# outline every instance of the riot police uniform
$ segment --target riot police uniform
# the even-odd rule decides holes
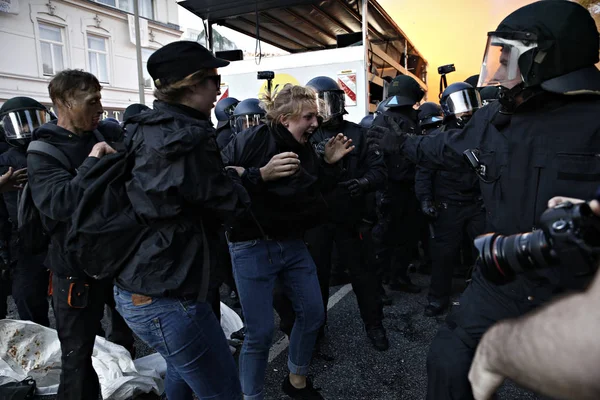
[[[558,195],[580,198],[592,198],[600,180],[600,129],[597,112],[600,107],[600,73],[597,68],[599,43],[597,29],[588,11],[576,3],[550,0],[522,7],[507,17],[489,37],[479,85],[501,85],[506,88],[501,99],[486,106],[476,114],[462,131],[450,131],[445,135],[408,138],[404,134],[389,135],[372,132],[370,140],[374,147],[383,146],[396,150],[423,166],[435,168],[464,168],[463,152],[470,149],[477,153],[480,186],[486,209],[486,231],[507,234],[530,231],[537,226],[549,199]],[[472,282],[460,298],[460,306],[452,311],[431,345],[427,361],[428,379],[428,399],[472,399],[473,395],[467,377],[476,346],[487,329],[497,321],[525,314],[568,288],[582,288],[590,277],[575,278],[567,266],[542,269],[529,276],[520,275],[505,285],[497,285],[484,277],[480,268],[475,269]]]
[[[415,189],[422,211],[431,221],[434,237],[431,242],[431,254],[433,265],[428,297],[429,303],[425,309],[425,316],[438,315],[448,307],[452,284],[452,273],[455,266],[459,263],[461,247],[464,236],[468,237],[470,244],[467,251],[474,252],[472,241],[485,231],[485,214],[481,197],[478,178],[472,170],[467,168],[460,170],[435,170],[417,166]],[[467,83],[458,82],[447,87],[443,93],[440,102],[444,111],[444,126],[432,135],[445,135],[450,129],[461,129],[466,121],[482,106],[477,91]]]
[[[399,290],[415,293],[419,292],[420,288],[412,283],[408,274],[408,269],[417,245],[418,233],[407,227],[415,227],[421,223],[418,211],[418,205],[414,190],[415,164],[401,154],[386,154],[384,158],[388,171],[388,179],[386,188],[377,193],[377,204],[378,222],[373,231],[373,238],[375,242],[377,269],[383,281],[389,281],[389,287],[393,290]],[[424,92],[413,78],[401,74],[391,82],[389,90],[390,97],[385,101],[384,108],[373,122],[372,127],[387,126],[390,119],[401,125],[405,131],[415,134],[419,132],[418,123],[418,112],[412,107],[424,97]]]

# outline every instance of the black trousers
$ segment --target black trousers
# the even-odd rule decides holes
[[[435,237],[430,244],[432,263],[432,272],[429,291],[429,301],[448,302],[452,286],[453,270],[460,262],[460,255],[463,244],[463,239],[466,233],[471,243],[469,251],[474,254],[475,250],[472,243],[475,238],[483,233],[485,229],[485,212],[479,203],[456,205],[445,203],[447,205],[438,207],[439,214],[438,218],[433,224]]]
[[[498,321],[523,315],[549,300],[553,294],[553,287],[519,277],[513,282],[503,285],[495,285],[484,278],[477,267],[474,272],[472,281],[460,298],[460,305],[453,308],[446,321],[445,325],[441,327],[429,348],[427,363],[428,384],[427,400],[470,400],[474,397],[467,377],[477,345],[486,331]]]
[[[49,326],[49,319],[48,315],[49,309],[48,295],[49,277],[50,273],[44,265],[46,254],[32,255],[20,250],[19,251],[17,263],[13,271],[12,282],[12,292],[13,298],[16,304],[20,319],[24,320],[28,320],[47,327]]]
[[[383,318],[383,307],[379,294],[379,287],[377,277],[367,261],[366,252],[359,231],[359,227],[345,227],[331,223],[314,228],[307,232],[305,238],[309,251],[315,262],[324,305],[326,312],[329,295],[329,280],[331,272],[331,264],[332,250],[334,243],[337,247],[339,262],[347,267],[363,321],[367,327],[380,326]],[[274,306],[281,319],[281,329],[285,332],[291,331],[295,317],[291,304],[282,292],[276,289],[275,293]]]
[[[393,281],[400,277],[407,277],[409,265],[413,258],[421,232],[422,215],[418,210],[418,203],[414,191],[414,183],[391,183],[386,192],[377,192],[377,207],[378,221],[373,230],[373,237],[375,248],[377,274],[384,280]]]
[[[105,304],[109,305],[109,314],[111,321],[111,327],[107,335],[108,340],[126,347],[134,343],[131,331],[121,317],[114,308],[114,299],[112,289],[112,280],[90,280],[80,281],[58,277],[54,275],[52,279],[53,297],[53,304],[58,336],[61,346],[61,370],[60,381],[57,398],[61,400],[97,400],[100,392],[98,377],[92,365],[92,355],[96,335],[102,333],[101,321],[104,315],[104,308]],[[77,293],[83,293],[86,300],[81,300]],[[84,284],[89,285],[85,289]]]

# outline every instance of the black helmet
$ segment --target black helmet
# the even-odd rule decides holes
[[[22,147],[26,147],[31,140],[32,132],[38,127],[52,120],[52,116],[45,106],[33,99],[28,97],[15,97],[5,102],[0,109],[0,125],[3,125],[6,142],[13,146]]]
[[[459,126],[466,123],[471,117],[475,111],[482,107],[480,95],[478,91],[469,84],[462,82],[458,82],[450,85],[443,92],[440,100],[440,104],[444,117],[445,122],[451,119],[455,119]]]
[[[405,106],[412,106],[419,102],[423,98],[425,93],[416,80],[409,76],[405,75],[399,75],[392,80],[388,87],[388,98],[385,102],[385,106],[391,108]]]
[[[260,101],[254,97],[249,99],[246,99],[238,103],[233,112],[232,117],[233,121],[232,128],[236,134],[250,127],[258,125],[264,121],[265,111],[260,105]]]
[[[483,107],[484,106],[488,104],[493,101],[497,101],[500,97],[500,95],[501,87],[495,86],[487,86],[489,87],[485,87],[480,90],[480,95]]]
[[[433,102],[425,102],[419,107],[418,112],[419,124],[423,132],[424,131],[428,131],[440,127],[442,124],[443,118],[441,106]]]
[[[318,104],[319,106],[319,113],[325,122],[340,116],[346,114],[345,107],[345,92],[341,90],[337,82],[332,78],[325,76],[319,76],[310,80],[306,85],[307,86],[313,88],[318,94],[320,100]]]
[[[135,103],[130,105],[124,110],[123,117],[123,121],[125,121],[129,118],[134,115],[136,115],[142,112],[150,109],[149,107],[143,104],[139,103]]]
[[[386,101],[381,101],[377,106],[375,113],[375,116],[379,115],[388,110],[388,107],[385,105]]]
[[[479,75],[472,75],[463,82],[467,83],[473,87],[476,88],[479,80]]]
[[[540,85],[544,90],[563,94],[587,92],[600,93],[600,71],[594,66],[599,60],[599,37],[596,25],[588,10],[575,2],[560,0],[547,0],[532,3],[513,12],[501,22],[496,31],[488,33],[488,41],[480,75],[478,86],[502,86],[509,89],[518,86],[525,88]]]
[[[366,115],[368,116],[363,117],[359,124],[360,125],[365,128],[369,129],[372,125],[375,117],[373,114]]]
[[[214,112],[218,122],[217,125],[217,130],[229,123],[233,116],[233,112],[236,107],[240,101],[233,97],[227,97],[217,102],[215,106]]]

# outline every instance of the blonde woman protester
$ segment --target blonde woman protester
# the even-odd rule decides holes
[[[205,258],[210,254],[210,247],[218,245],[217,229],[226,218],[244,210],[240,196],[247,196],[242,186],[234,184],[225,171],[215,139],[215,132],[209,117],[220,90],[220,77],[215,69],[229,63],[214,57],[211,52],[195,42],[182,41],[169,44],[156,51],[148,60],[148,70],[156,85],[154,108],[130,117],[126,122],[126,128],[133,141],[132,148],[137,148],[132,176],[127,185],[127,191],[136,214],[153,228],[152,234],[146,237],[116,280],[114,291],[117,308],[133,331],[147,344],[161,354],[167,362],[166,393],[169,400],[191,400],[194,392],[199,399],[237,400],[242,398],[237,369],[220,325],[205,297],[208,284],[208,266]]]
[[[245,339],[239,360],[242,391],[246,400],[264,400],[264,380],[274,328],[273,305],[273,291],[276,279],[280,278],[294,307],[296,319],[290,338],[288,361],[289,374],[283,382],[283,392],[295,399],[323,399],[306,377],[318,332],[324,320],[323,305],[315,265],[303,241],[304,231],[323,222],[327,211],[321,192],[335,187],[340,171],[336,163],[353,150],[352,141],[340,134],[332,138],[326,145],[323,157],[319,156],[307,140],[317,127],[317,95],[311,88],[287,85],[272,99],[266,99],[267,124],[250,128],[240,134],[221,152],[225,163],[236,169],[249,193],[252,201],[251,211],[228,226],[227,234],[235,279],[245,319],[246,329]],[[279,171],[283,177],[273,176]]]

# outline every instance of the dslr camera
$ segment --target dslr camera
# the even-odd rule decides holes
[[[495,233],[486,234],[475,239],[474,244],[480,255],[479,265],[484,277],[498,285],[512,281],[519,273],[535,277],[535,270],[561,266],[569,268],[569,272],[575,277],[590,275],[597,269],[598,257],[600,253],[600,218],[593,213],[587,203],[575,204],[566,202],[544,212],[541,217],[541,229],[530,232],[506,236]]]

